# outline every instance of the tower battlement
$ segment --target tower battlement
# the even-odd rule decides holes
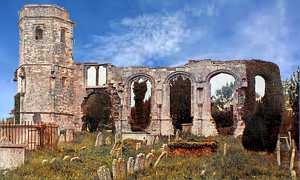
[[[24,6],[19,13],[19,18],[20,22],[24,17],[34,17],[32,18],[40,17],[38,18],[47,17],[54,17],[62,19],[71,22],[69,19],[69,13],[63,8],[56,5],[48,4],[30,4]]]

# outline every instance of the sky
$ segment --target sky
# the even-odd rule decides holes
[[[1,25],[0,32],[0,83],[1,87],[0,100],[0,118],[7,117],[13,106],[13,97],[16,92],[15,82],[12,81],[14,72],[18,66],[18,12],[24,4],[37,3],[45,3],[56,4],[63,7],[69,11],[71,18],[76,24],[74,31],[74,58],[76,62],[109,62],[118,66],[137,66],[141,65],[154,67],[161,66],[175,66],[184,64],[189,59],[217,59],[221,60],[236,59],[261,59],[274,62],[280,66],[282,79],[287,79],[300,63],[300,52],[299,48],[300,36],[300,15],[299,11],[300,1],[296,0],[164,0],[45,0],[36,1],[23,0],[2,0],[0,8]]]

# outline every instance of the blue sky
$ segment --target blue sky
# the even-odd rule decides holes
[[[1,88],[0,101],[0,117],[6,117],[13,106],[13,97],[16,91],[15,84],[12,80],[14,72],[18,65],[18,12],[24,4],[35,3],[48,3],[60,5],[69,11],[72,19],[76,24],[74,36],[75,40],[74,51],[75,62],[110,62],[119,66],[139,65],[158,66],[171,66],[183,64],[189,59],[249,59],[253,58],[262,59],[274,62],[280,66],[282,78],[288,78],[291,73],[300,63],[300,51],[299,47],[300,37],[300,15],[299,11],[300,1],[294,0],[197,0],[91,0],[78,0],[52,1],[48,0],[32,1],[2,0],[0,8],[1,25],[0,32],[0,82]]]

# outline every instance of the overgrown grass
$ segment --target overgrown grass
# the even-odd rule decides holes
[[[289,179],[288,169],[278,168],[276,164],[276,160],[273,154],[251,152],[244,150],[239,139],[235,139],[231,137],[217,137],[218,147],[217,151],[213,155],[203,156],[193,156],[185,157],[181,156],[164,158],[156,169],[148,169],[128,178],[129,179],[162,180],[171,179],[169,180],[200,179],[231,179],[260,179],[272,179]],[[112,158],[110,155],[111,145],[99,147],[94,147],[96,134],[80,133],[75,143],[69,143],[61,144],[57,150],[51,151],[35,151],[26,155],[26,161],[24,165],[12,171],[10,171],[4,176],[0,175],[0,179],[51,179],[78,179],[83,180],[90,179],[94,179],[97,170],[101,165],[105,164],[111,169]],[[157,144],[151,147],[147,146],[142,148],[136,152],[135,149],[135,141],[131,140],[124,143],[123,153],[126,160],[131,156],[135,156],[140,152],[149,153],[151,149],[155,149],[155,154],[157,158],[160,153],[160,146],[168,140],[165,138]],[[63,158],[67,155],[72,157],[79,156],[81,161],[77,162],[63,161]],[[229,145],[227,155],[223,157],[223,145],[225,142]],[[57,159],[52,163],[41,164],[44,159],[50,161],[54,158]],[[84,145],[87,149],[80,150]],[[195,140],[196,137],[190,138]],[[199,140],[204,138],[197,138]]]

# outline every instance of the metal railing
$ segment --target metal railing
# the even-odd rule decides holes
[[[24,122],[20,124],[16,124],[11,122],[0,122],[0,139],[12,144],[22,144],[26,145],[26,149],[30,150],[47,148],[48,149],[56,148],[58,143],[59,136],[58,129],[58,125],[54,124],[47,124],[43,123],[35,124],[31,122]]]

